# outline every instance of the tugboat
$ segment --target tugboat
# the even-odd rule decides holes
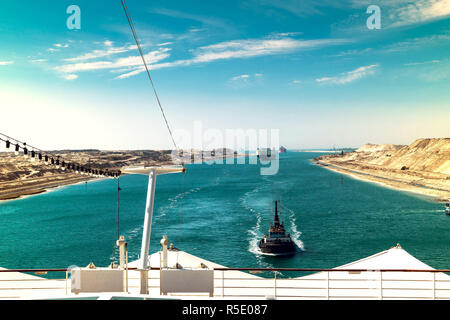
[[[446,206],[445,211],[446,215],[450,216],[450,203],[446,203]]]
[[[259,247],[262,253],[268,253],[277,255],[286,254],[293,254],[297,251],[295,244],[288,233],[286,236],[284,226],[282,221],[280,224],[280,220],[278,214],[277,205],[278,201],[275,201],[275,214],[274,223],[270,225],[269,234],[264,236],[259,243]]]

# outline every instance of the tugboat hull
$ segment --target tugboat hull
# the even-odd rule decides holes
[[[262,238],[259,243],[259,247],[262,253],[278,255],[285,254],[293,254],[297,252],[297,249],[289,234],[287,236],[285,233],[285,229],[283,224],[280,220],[278,214],[277,205],[277,201],[275,201],[275,212],[274,223],[270,225],[269,233]]]
[[[282,243],[270,242],[266,242],[262,239],[259,244],[259,247],[262,253],[279,254],[292,254],[297,252],[296,246],[295,246],[293,242]]]

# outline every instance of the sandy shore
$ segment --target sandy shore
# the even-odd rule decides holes
[[[53,180],[49,179],[46,180],[36,181],[33,184],[21,186],[22,185],[11,186],[7,186],[9,187],[0,191],[0,201],[19,199],[27,196],[39,194],[53,190],[63,186],[72,185],[89,181],[100,179],[88,176],[79,176],[77,177],[68,177],[64,179],[57,179]]]
[[[360,180],[375,183],[385,187],[391,188],[397,190],[410,192],[426,196],[438,202],[448,202],[450,198],[450,191],[440,186],[434,186],[428,181],[421,184],[406,177],[397,177],[395,178],[384,175],[377,174],[374,170],[367,169],[363,170],[354,168],[349,168],[331,161],[321,160],[317,161],[313,160],[316,164],[321,166],[326,169],[344,174]]]
[[[2,154],[0,157],[0,201],[4,201],[18,199],[28,196],[39,194],[61,187],[90,181],[106,179],[103,177],[99,178],[78,174],[57,169],[52,166],[44,166],[38,162],[31,162],[21,157],[16,157],[9,154]],[[74,152],[68,156],[77,157],[78,162],[84,164],[88,160],[93,161],[117,170],[125,166],[137,166],[168,165],[172,164],[169,157],[171,151],[159,151],[145,150],[143,151],[129,151],[107,152],[92,151]],[[205,163],[216,160],[220,163],[225,158],[217,152],[216,157],[206,156],[203,158]],[[249,156],[246,154],[239,153],[224,157],[236,159]],[[186,164],[190,164],[190,156],[186,160]],[[202,163],[201,160],[194,163]],[[197,153],[197,159],[200,159]]]

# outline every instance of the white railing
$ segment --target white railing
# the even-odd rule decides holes
[[[247,297],[267,299],[403,299],[450,299],[450,278],[447,274],[450,270],[401,270],[389,269],[379,270],[345,269],[285,269],[217,268],[215,275],[215,297],[234,298]],[[253,273],[270,272],[274,275],[270,278],[233,276],[229,275],[232,271],[249,271]],[[306,272],[317,272],[306,276],[293,278],[281,278],[276,275],[281,272],[286,273],[287,271]]]
[[[322,299],[326,300],[339,299],[450,299],[450,281],[449,270],[402,270],[388,269],[378,270],[356,269],[274,269],[252,268],[214,268],[214,298],[233,299]],[[70,284],[71,280],[66,269],[24,269],[10,270],[2,269],[0,272],[0,299],[4,291],[39,291],[43,293],[56,290],[66,295],[71,295]],[[66,272],[66,279],[50,279],[34,277],[30,279],[14,275],[7,277],[1,277],[5,273],[15,273],[13,272],[41,275],[50,272]],[[160,268],[151,268],[149,275],[149,282],[150,295],[159,295],[160,289]],[[126,275],[125,282],[126,292],[131,294],[138,291],[138,280],[136,268],[128,268],[131,276]],[[302,277],[286,278],[292,272],[299,274],[307,272],[308,274]],[[174,297],[186,296],[186,294],[169,293]],[[187,296],[200,296],[201,294],[192,293]],[[260,277],[267,274],[271,277]]]

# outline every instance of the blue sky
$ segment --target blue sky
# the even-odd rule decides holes
[[[450,2],[445,0],[389,1],[346,0],[342,1],[285,0],[203,1],[150,1],[128,0],[127,3],[172,130],[193,130],[194,121],[201,121],[204,129],[280,129],[280,144],[290,148],[356,147],[368,142],[408,144],[420,137],[450,137]],[[119,0],[111,1],[5,1],[0,2],[0,70],[1,132],[14,136],[42,148],[160,149],[173,147],[149,84]],[[68,30],[66,8],[74,4],[81,8],[81,30]],[[365,12],[370,4],[381,8],[381,29],[368,30],[366,22],[370,15]]]

